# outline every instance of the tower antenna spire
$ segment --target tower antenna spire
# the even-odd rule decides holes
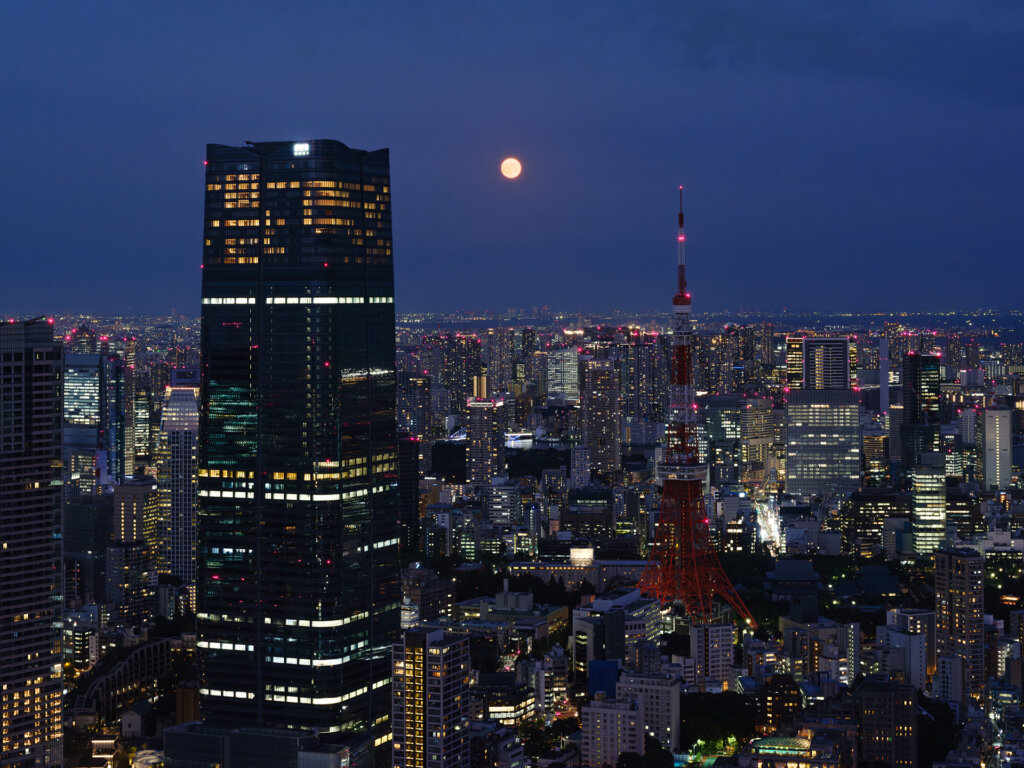
[[[664,603],[681,603],[692,624],[711,624],[715,617],[712,599],[716,596],[728,603],[750,626],[756,626],[754,619],[726,575],[711,540],[708,517],[705,511],[704,487],[708,466],[700,462],[697,444],[697,408],[693,369],[693,332],[691,324],[691,297],[686,287],[684,218],[682,210],[682,185],[680,185],[677,243],[677,291],[673,299],[673,327],[670,411],[667,427],[664,460],[658,463],[657,477],[663,488],[660,514],[654,543],[637,587]]]

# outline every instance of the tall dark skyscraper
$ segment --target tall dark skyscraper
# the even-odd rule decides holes
[[[0,765],[21,768],[45,768],[62,765],[60,620],[61,616],[61,519],[60,474],[62,411],[62,346],[53,340],[53,326],[45,321],[0,323]]]
[[[395,418],[395,341],[388,150],[360,151],[332,139],[207,147],[202,306],[202,354],[199,477],[198,609],[202,712],[209,724],[314,729],[322,734],[363,734],[382,747],[390,737],[390,652],[399,628],[397,444]]]
[[[901,461],[904,472],[908,472],[918,465],[921,454],[940,451],[940,360],[939,356],[910,353],[903,358],[902,373],[902,396],[903,410],[900,430],[901,446]]]

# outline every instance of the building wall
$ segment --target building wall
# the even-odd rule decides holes
[[[53,341],[52,325],[43,320],[0,324],[0,549],[0,765],[60,766],[63,762],[61,716],[62,661],[60,647],[61,572],[61,522],[60,475],[62,411],[62,347]]]

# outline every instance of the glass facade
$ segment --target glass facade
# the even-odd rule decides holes
[[[861,487],[861,442],[859,393],[849,390],[805,389],[790,392],[786,413],[786,492],[798,496],[843,499]]]
[[[203,275],[199,490],[198,602],[202,713],[208,721],[371,735],[379,747],[389,738],[390,653],[399,625],[397,446],[395,428],[395,344],[388,151],[356,151],[335,140],[249,144],[245,147],[207,146]]]

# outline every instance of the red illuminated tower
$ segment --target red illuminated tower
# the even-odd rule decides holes
[[[697,409],[693,379],[693,332],[691,326],[691,296],[687,291],[685,275],[685,243],[682,190],[680,186],[680,212],[678,216],[678,288],[673,300],[674,325],[670,414],[666,434],[667,445],[663,461],[659,464],[658,474],[663,484],[661,510],[654,544],[638,587],[664,603],[681,602],[692,624],[708,624],[714,621],[712,600],[716,594],[752,625],[756,623],[726,575],[711,542],[704,501],[705,465],[699,462],[696,439]]]

